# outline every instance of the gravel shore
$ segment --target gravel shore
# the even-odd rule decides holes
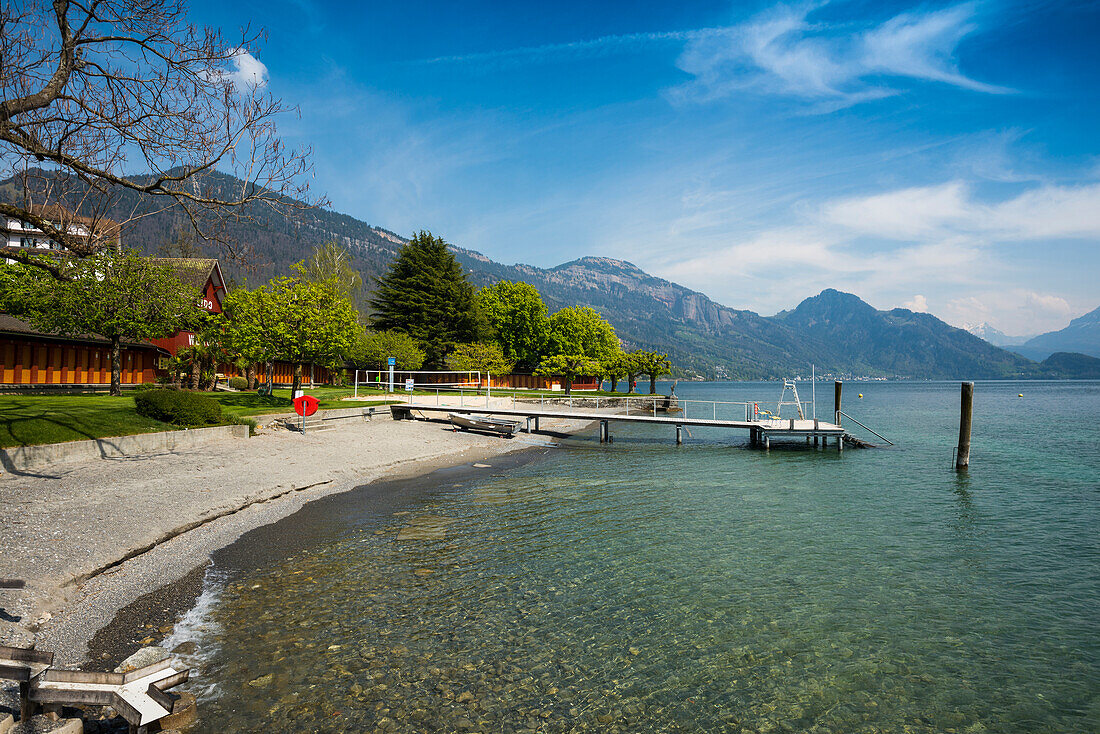
[[[310,501],[374,482],[422,475],[442,467],[485,462],[496,456],[552,442],[547,436],[521,434],[513,440],[450,430],[446,423],[421,421],[391,421],[387,415],[367,422],[350,418],[331,430],[303,435],[283,430],[269,431],[251,439],[231,441],[169,454],[102,459],[22,476],[6,474],[0,481],[0,525],[6,550],[0,557],[0,576],[26,579],[27,589],[0,593],[0,644],[29,644],[55,651],[57,665],[78,665],[86,660],[89,640],[124,608],[151,592],[195,574],[208,563],[211,553],[232,543],[248,530],[280,520]],[[544,421],[544,431],[575,431],[579,425]]]

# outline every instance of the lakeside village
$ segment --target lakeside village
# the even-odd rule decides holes
[[[329,408],[352,394],[389,389],[388,369],[422,387],[437,383],[469,389],[500,388],[598,392],[606,380],[610,392],[638,393],[639,382],[653,394],[656,380],[672,371],[667,355],[645,350],[624,351],[612,325],[589,307],[567,307],[550,314],[537,289],[525,283],[500,282],[476,291],[441,238],[420,231],[405,247],[369,297],[345,250],[333,242],[321,244],[291,272],[252,289],[227,283],[216,259],[147,257],[126,248],[113,221],[86,222],[55,208],[39,212],[65,221],[70,232],[85,237],[109,235],[111,244],[89,259],[70,257],[32,224],[6,219],[7,249],[31,249],[62,277],[43,267],[7,259],[0,271],[0,388],[9,421],[1,431],[0,448],[144,432],[157,428],[191,428],[228,422],[254,422],[257,415],[285,413],[306,383]],[[35,419],[43,400],[80,414],[80,429]],[[107,391],[115,400],[80,393]],[[125,390],[139,398],[119,401]]]

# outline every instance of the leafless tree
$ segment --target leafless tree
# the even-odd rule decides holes
[[[128,222],[168,209],[178,211],[202,239],[219,241],[228,257],[241,256],[248,246],[226,238],[229,223],[243,220],[256,205],[285,210],[324,203],[308,199],[308,150],[289,150],[276,135],[276,118],[294,112],[265,92],[265,80],[242,78],[241,61],[260,36],[244,29],[239,40],[228,42],[218,30],[191,26],[182,0],[0,0],[0,173],[14,178],[16,191],[0,192],[0,215],[28,223],[73,255],[86,256],[117,243]],[[62,275],[56,260],[31,249],[5,248],[3,255]],[[217,169],[234,175],[244,184],[227,187],[225,178],[210,175]]]

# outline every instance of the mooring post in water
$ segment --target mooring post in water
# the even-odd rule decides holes
[[[974,382],[963,382],[961,386],[961,407],[959,437],[955,467],[956,471],[966,471],[969,465],[970,455],[971,432]]]
[[[839,426],[841,421],[840,413],[842,409],[842,382],[838,380],[839,381],[834,381],[834,411],[835,423]]]
[[[676,429],[676,444],[680,446],[683,442],[682,437],[682,426],[677,424]]]
[[[609,432],[609,422],[606,420],[600,420],[600,443],[604,443],[608,442]]]

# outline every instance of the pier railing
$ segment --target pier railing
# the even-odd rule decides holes
[[[598,412],[656,415],[660,414],[679,415],[685,418],[700,419],[749,421],[756,420],[787,420],[795,416],[773,414],[770,408],[775,406],[775,401],[717,401],[686,399],[668,396],[598,395],[573,394],[503,390],[441,388],[434,390],[434,404],[442,406],[453,406],[458,408],[538,406],[575,408]],[[804,400],[801,404],[805,416],[811,419],[812,407],[810,402]],[[793,412],[793,404],[788,402],[786,406]],[[425,388],[417,388],[423,393]]]

